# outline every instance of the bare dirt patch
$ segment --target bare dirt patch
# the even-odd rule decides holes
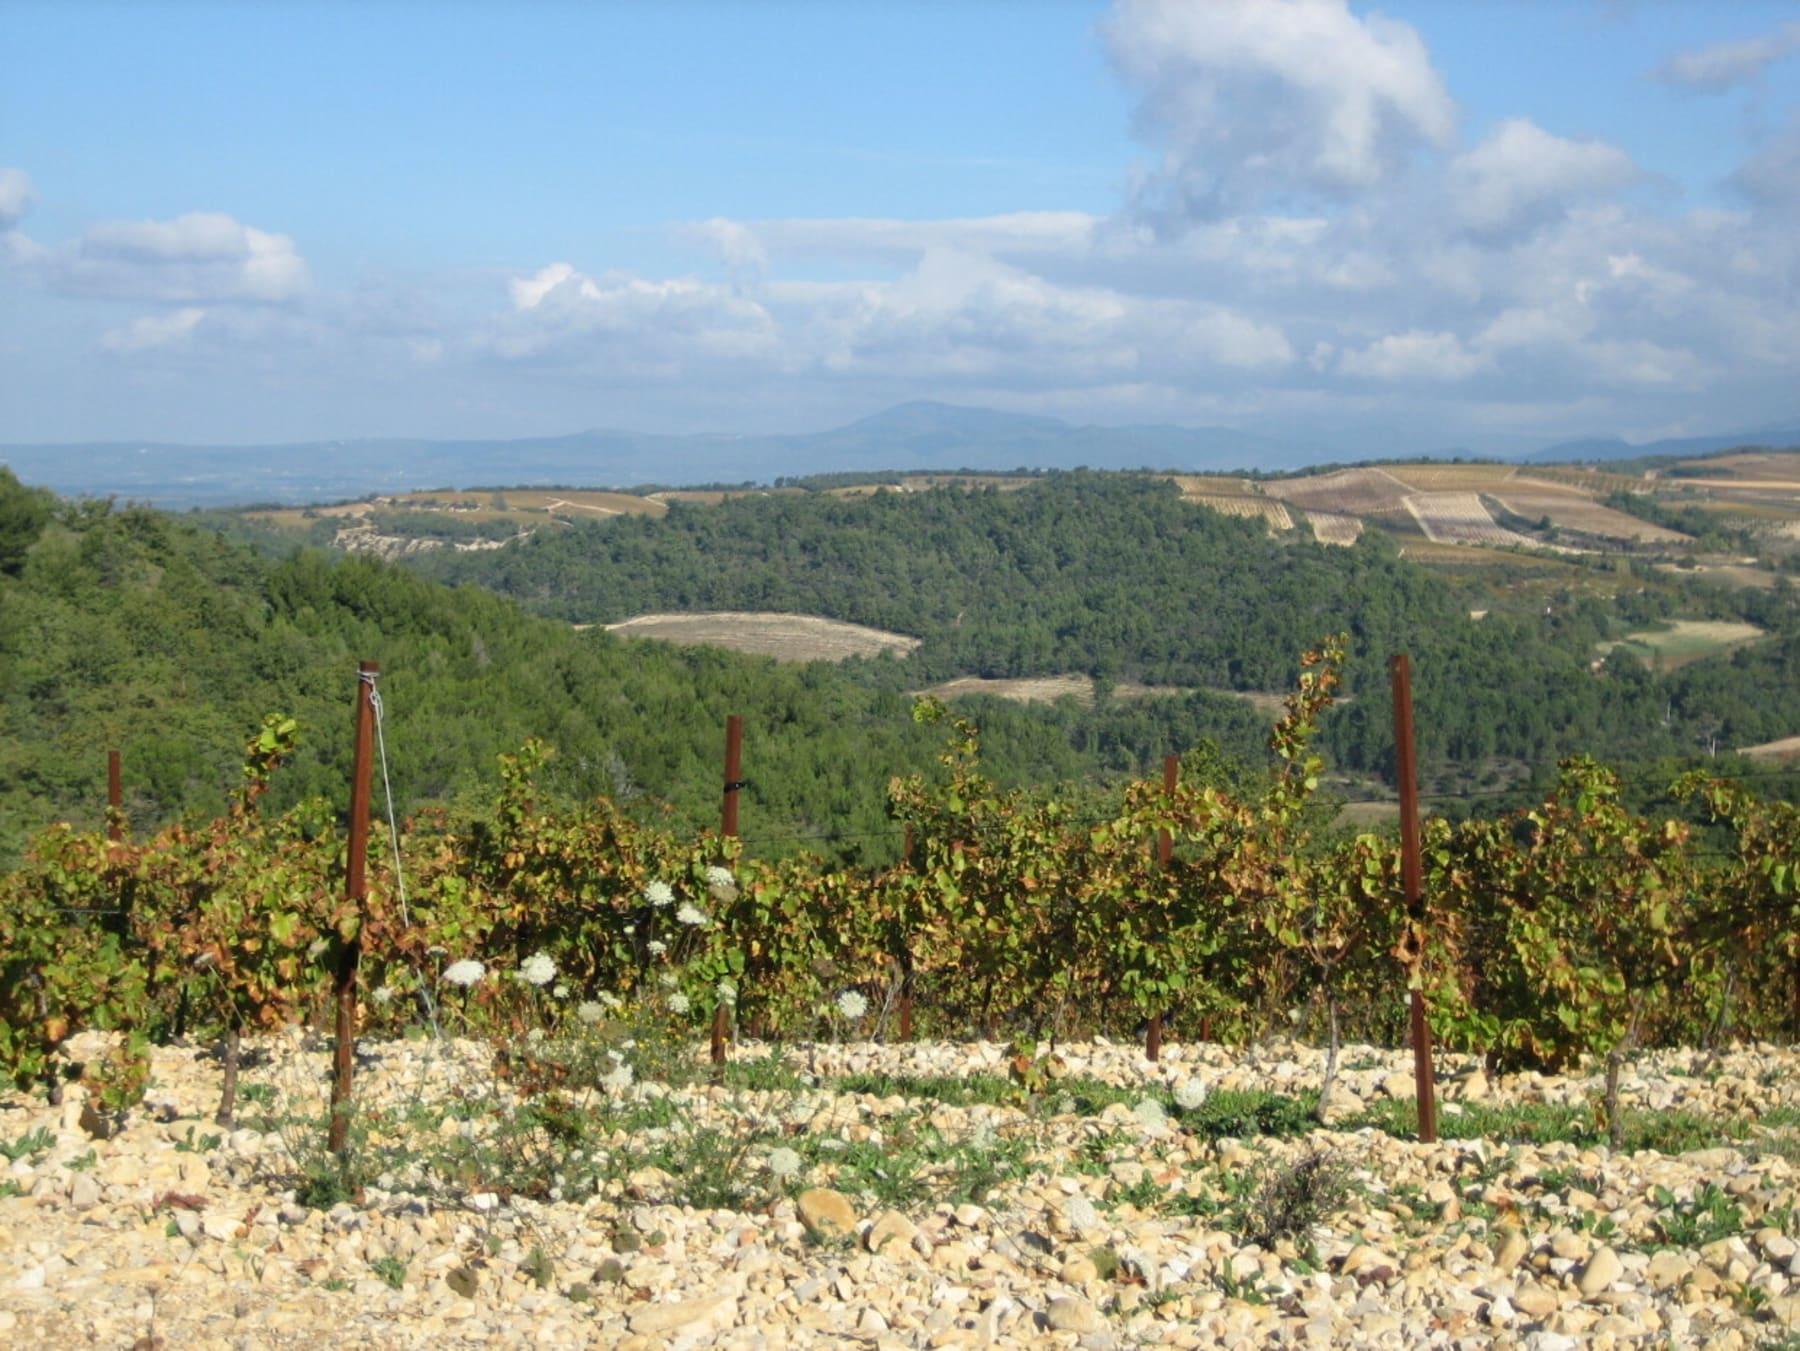
[[[1800,734],[1752,746],[1739,748],[1738,753],[1749,757],[1784,762],[1800,759]]]
[[[620,635],[680,643],[721,647],[795,662],[844,660],[853,657],[873,657],[886,650],[902,656],[919,646],[921,639],[816,616],[781,613],[745,612],[706,612],[689,614],[662,613],[642,615],[605,627]]]
[[[945,682],[917,693],[945,700],[974,695],[984,695],[1031,703],[1053,703],[1062,698],[1073,698],[1087,706],[1095,701],[1094,681],[1085,675],[1065,674],[1031,678],[992,678],[964,677]],[[1121,699],[1180,696],[1193,692],[1185,687],[1152,686],[1130,681],[1120,681],[1111,688],[1111,697]]]

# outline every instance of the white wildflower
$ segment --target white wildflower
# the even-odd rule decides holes
[[[802,1160],[799,1154],[791,1148],[784,1146],[772,1150],[767,1159],[767,1170],[778,1178],[786,1179],[796,1176],[802,1168]]]
[[[526,1042],[533,1044],[541,1043],[545,1037],[545,1033],[543,1028],[535,1027],[528,1030],[526,1034]]]
[[[709,896],[718,904],[728,904],[735,900],[739,894],[736,882],[729,870],[715,865],[706,870],[706,883]]]
[[[725,1005],[735,1005],[738,995],[736,987],[730,981],[722,981],[716,986],[715,993],[718,1001]]]
[[[634,1078],[634,1073],[630,1063],[620,1063],[611,1071],[600,1079],[601,1086],[613,1093],[622,1093],[632,1085]]]
[[[666,990],[675,989],[679,984],[679,978],[674,972],[664,971],[658,974],[658,984]]]
[[[555,961],[547,954],[540,950],[529,957],[521,964],[519,975],[525,982],[536,987],[542,987],[554,980],[556,973]]]
[[[1207,1096],[1207,1088],[1203,1082],[1194,1078],[1184,1079],[1174,1090],[1174,1099],[1178,1107],[1185,1111],[1195,1111],[1203,1105]]]
[[[605,1009],[616,1010],[622,1007],[622,1000],[616,995],[610,992],[603,991],[596,994],[597,1000]]]
[[[1133,1115],[1146,1131],[1153,1131],[1167,1125],[1167,1113],[1160,1101],[1153,1098],[1145,1098],[1138,1101],[1132,1108]]]
[[[560,1000],[568,998],[570,992],[569,988],[566,984],[559,982],[552,988],[552,997]]]
[[[650,940],[646,946],[648,953],[652,956],[660,956],[667,952],[667,944],[660,940]]]
[[[1063,1217],[1070,1230],[1080,1234],[1101,1227],[1101,1218],[1093,1202],[1084,1196],[1074,1196],[1066,1202],[1063,1209]]]
[[[674,902],[674,894],[672,888],[665,882],[658,880],[649,883],[644,889],[643,898],[649,905],[660,908],[668,906]]]
[[[471,987],[482,979],[486,972],[486,968],[480,961],[472,959],[462,959],[452,964],[443,971],[442,978],[446,982],[466,988]]]
[[[687,1013],[691,1006],[688,997],[679,991],[674,991],[667,996],[667,1005],[671,1012],[678,1015]]]
[[[390,987],[384,984],[371,992],[371,999],[373,1003],[382,1006],[389,1004],[395,996],[395,991]]]
[[[636,931],[636,924],[626,924],[623,928],[624,935],[629,936],[635,935]]]
[[[606,1013],[605,1006],[595,1001],[585,1001],[577,1007],[577,1017],[583,1024],[594,1025],[604,1020]]]
[[[324,954],[330,947],[329,939],[321,936],[317,938],[308,946],[307,953],[309,959],[315,960]]]
[[[839,1013],[846,1019],[853,1020],[862,1018],[868,1012],[868,1001],[861,992],[854,990],[846,990],[837,997],[836,1006]]]
[[[692,926],[699,926],[706,923],[706,916],[698,907],[689,902],[683,902],[677,911],[675,918],[681,924]]]

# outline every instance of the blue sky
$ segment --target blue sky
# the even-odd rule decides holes
[[[1598,432],[1640,439],[1800,419],[1800,1],[1435,0],[1372,6],[1335,0],[1025,0],[556,4],[8,3],[0,16],[0,440],[142,439],[241,442],[375,435],[518,436],[606,426],[666,431],[819,429],[919,397],[1109,423],[1162,421],[1243,427],[1359,454],[1459,445],[1498,450]]]

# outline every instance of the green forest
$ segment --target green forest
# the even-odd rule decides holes
[[[279,543],[230,517],[176,515],[102,501],[63,502],[0,473],[0,866],[9,866],[47,822],[101,820],[108,749],[124,754],[126,816],[137,830],[220,810],[239,773],[243,740],[271,712],[299,719],[302,749],[274,785],[273,805],[345,796],[357,661],[380,661],[389,777],[402,813],[435,808],[457,820],[491,801],[499,757],[538,737],[554,748],[543,789],[570,803],[608,796],[644,819],[687,830],[717,822],[726,716],[746,716],[744,831],[751,850],[775,856],[808,847],[853,862],[892,859],[899,837],[884,804],[889,779],[931,765],[936,742],[911,721],[912,692],[946,676],[1089,672],[1104,683],[1094,706],[974,701],[989,770],[1001,784],[1052,787],[1154,773],[1168,752],[1254,770],[1267,763],[1267,715],[1224,691],[1288,688],[1297,654],[1332,630],[1351,634],[1345,700],[1324,719],[1320,743],[1333,767],[1386,778],[1392,770],[1386,655],[1411,653],[1424,781],[1454,815],[1547,782],[1565,753],[1663,768],[1709,744],[1729,747],[1791,734],[1800,726],[1800,636],[1791,589],[1691,600],[1770,627],[1772,637],[1739,653],[1657,676],[1626,656],[1592,669],[1595,641],[1674,612],[1684,597],[1667,582],[1611,603],[1572,595],[1543,613],[1517,608],[1472,621],[1462,589],[1404,560],[1388,539],[1332,550],[1186,505],[1167,485],[1126,475],[1057,474],[1020,493],[950,489],[849,499],[810,495],[748,498],[563,530],[489,552],[424,554],[406,567]],[[924,641],[909,659],[798,665],[572,629],[653,609],[799,610],[911,633]],[[1128,679],[1186,687],[1184,696],[1106,698],[1106,683]]]
[[[746,717],[743,828],[750,846],[774,855],[807,846],[848,858],[892,858],[899,838],[883,807],[889,778],[930,764],[937,739],[911,721],[911,699],[824,665],[784,666],[767,659],[620,639],[527,614],[507,599],[475,587],[449,588],[375,560],[300,549],[280,557],[176,515],[101,502],[61,503],[0,473],[0,867],[15,862],[32,834],[55,819],[93,826],[104,814],[107,751],[123,752],[126,814],[135,828],[219,812],[240,774],[244,739],[273,711],[300,719],[302,748],[274,786],[272,805],[346,796],[357,662],[379,661],[390,778],[403,813],[431,806],[456,814],[490,802],[500,757],[539,737],[557,752],[541,781],[568,803],[606,796],[673,827],[717,824],[726,716]],[[993,770],[1004,783],[1081,782],[1140,770],[1205,739],[1252,763],[1263,755],[1264,718],[1237,699],[1199,694],[1188,699],[1031,709],[995,702],[982,713]]]
[[[907,659],[866,662],[851,674],[875,688],[916,689],[953,676],[1017,677],[1065,673],[1199,689],[1274,691],[1285,688],[1293,655],[1324,633],[1347,628],[1353,644],[1345,682],[1351,701],[1328,720],[1323,743],[1338,766],[1391,777],[1392,743],[1386,656],[1407,651],[1418,675],[1419,754],[1428,783],[1491,783],[1496,761],[1536,770],[1578,751],[1621,763],[1686,756],[1703,746],[1756,744],[1800,730],[1800,613],[1792,586],[1739,594],[1686,592],[1651,572],[1612,603],[1570,592],[1543,609],[1498,609],[1475,621],[1466,590],[1401,558],[1392,540],[1372,531],[1349,550],[1269,535],[1260,522],[1226,517],[1183,502],[1172,485],[1146,477],[1078,472],[1052,475],[1026,491],[946,489],[842,499],[815,495],[733,499],[715,507],[674,506],[663,519],[621,518],[545,533],[493,552],[417,554],[408,564],[442,581],[488,587],[545,616],[602,624],[643,612],[724,609],[801,611],[910,634],[923,642]],[[1747,619],[1773,631],[1773,638],[1734,657],[1655,677],[1627,656],[1593,670],[1597,642],[1678,611],[1698,616]]]

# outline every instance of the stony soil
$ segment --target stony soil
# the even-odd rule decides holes
[[[945,1131],[1031,1132],[1034,1169],[983,1200],[890,1212],[815,1175],[758,1213],[695,1212],[659,1200],[668,1177],[643,1172],[582,1203],[376,1188],[324,1212],[295,1204],[291,1147],[279,1134],[237,1129],[207,1148],[221,1070],[209,1054],[163,1047],[145,1103],[111,1139],[84,1130],[79,1089],[58,1106],[14,1094],[0,1099],[0,1144],[45,1127],[49,1146],[14,1160],[0,1212],[0,1344],[24,1347],[663,1347],[1500,1347],[1780,1347],[1800,1318],[1795,1148],[1765,1126],[1796,1106],[1796,1052],[1748,1047],[1714,1058],[1681,1051],[1643,1056],[1624,1076],[1626,1100],[1638,1110],[1688,1110],[1743,1124],[1739,1143],[1676,1155],[1464,1140],[1427,1146],[1366,1128],[1290,1139],[1211,1140],[1120,1104],[1090,1116],[987,1106],[926,1108]],[[1324,1147],[1354,1170],[1355,1196],[1313,1231],[1311,1261],[1285,1241],[1264,1249],[1175,1204],[1129,1205],[1123,1196],[1177,1198],[1226,1173],[1299,1159]],[[1121,1084],[1296,1091],[1320,1084],[1320,1056],[1302,1047],[1171,1046],[1154,1066],[1134,1047],[1101,1043],[1062,1049],[1070,1071]],[[475,1043],[367,1044],[358,1088],[365,1103],[405,1104],[487,1070]],[[1000,1071],[1000,1046],[927,1044],[830,1047],[797,1054],[821,1075],[872,1069],[912,1075]],[[1445,1093],[1451,1119],[1473,1102],[1589,1102],[1598,1084],[1583,1079],[1487,1078],[1467,1067]],[[804,1128],[869,1142],[916,1103],[814,1093],[798,1104]],[[1404,1055],[1352,1048],[1339,1112],[1411,1090]],[[1667,1223],[1711,1184],[1742,1221],[1703,1243],[1671,1243]],[[291,1039],[274,1041],[246,1081],[320,1081],[326,1056]],[[554,1272],[544,1284],[531,1275],[540,1249]]]

